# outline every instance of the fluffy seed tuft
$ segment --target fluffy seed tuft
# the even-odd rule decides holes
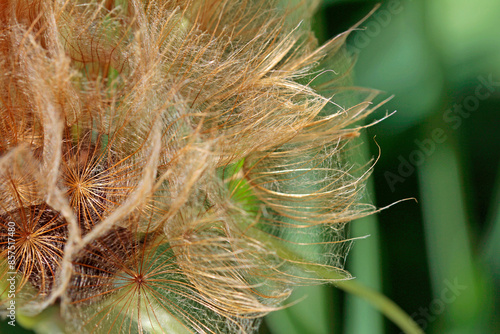
[[[9,268],[9,226],[15,225],[15,269],[20,280],[17,288],[20,311],[36,314],[55,302],[68,330],[86,333],[253,333],[260,317],[280,307],[295,285],[325,281],[298,267],[296,258],[289,256],[291,249],[302,258],[302,264],[321,267],[348,277],[342,266],[351,241],[345,239],[344,225],[353,219],[369,214],[374,208],[359,203],[367,173],[356,171],[347,158],[350,144],[363,128],[355,125],[373,110],[371,101],[377,93],[353,87],[349,78],[352,62],[343,48],[347,32],[319,47],[307,23],[314,5],[299,1],[281,10],[277,1],[257,0],[120,0],[90,1],[9,0],[0,2],[0,277],[5,277]],[[3,292],[0,306],[5,308],[10,301]],[[4,293],[8,288],[1,278],[0,288]]]

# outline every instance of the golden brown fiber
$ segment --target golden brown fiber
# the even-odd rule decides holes
[[[292,249],[308,264],[350,276],[341,268],[350,243],[344,236],[344,224],[373,210],[372,206],[359,203],[367,173],[359,172],[347,162],[348,146],[362,128],[356,124],[371,112],[374,92],[353,87],[348,76],[353,65],[343,47],[347,32],[319,47],[307,24],[314,4],[296,1],[283,9],[277,2],[262,0],[88,0],[5,0],[0,6],[0,289],[8,291],[4,283],[9,267],[9,237],[15,239],[15,269],[18,279],[16,299],[20,312],[37,313],[57,303],[65,328],[84,333],[252,333],[257,327],[259,318],[280,306],[296,284],[325,281],[297,267],[297,260],[279,249]],[[0,304],[5,308],[10,300],[4,292]]]

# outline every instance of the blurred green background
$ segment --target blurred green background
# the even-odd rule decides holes
[[[383,90],[386,97],[396,96],[371,117],[374,121],[397,109],[394,115],[369,129],[363,140],[366,144],[365,158],[377,158],[381,146],[381,155],[369,185],[369,199],[381,208],[402,199],[415,198],[398,204],[373,217],[352,223],[350,227],[351,236],[371,235],[355,243],[347,259],[347,267],[358,280],[384,293],[399,305],[428,333],[500,333],[500,41],[500,0],[441,0],[345,1],[325,0],[313,23],[320,41],[324,41],[349,28],[365,16],[379,2],[383,6],[348,39],[348,50],[359,57],[355,71],[357,85]],[[401,333],[401,331],[365,302],[331,287],[306,287],[295,293],[295,298],[307,297],[300,304],[267,317],[262,333],[283,334],[328,333],[362,334]]]
[[[395,97],[371,117],[373,121],[397,109],[397,114],[369,129],[365,137],[365,159],[378,156],[377,142],[382,150],[369,185],[369,199],[380,208],[405,198],[416,198],[398,204],[378,214],[351,224],[350,236],[371,235],[355,243],[348,257],[347,267],[358,280],[384,293],[399,305],[428,333],[500,333],[500,209],[500,0],[394,0],[382,2],[382,7],[348,39],[348,50],[358,55],[356,70],[357,85],[379,89]],[[261,334],[369,334],[398,333],[402,332],[365,302],[328,286],[300,288],[294,295],[295,299],[306,297],[301,303],[267,317],[262,327]],[[345,1],[325,0],[313,22],[318,38],[324,41],[347,29],[364,17],[376,5],[376,1]],[[15,332],[2,321],[0,333],[32,333],[17,327]]]

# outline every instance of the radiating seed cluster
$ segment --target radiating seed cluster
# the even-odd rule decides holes
[[[371,101],[376,93],[350,86],[349,75],[352,64],[343,48],[347,33],[319,47],[307,24],[316,3],[293,1],[288,5],[266,0],[16,0],[0,1],[0,290],[0,308],[8,306],[7,285],[9,237],[15,240],[16,302],[21,313],[34,314],[56,304],[65,330],[81,333],[253,333],[260,317],[277,308],[288,297],[294,285],[324,281],[296,263],[318,266],[349,276],[341,269],[349,244],[344,235],[344,224],[373,210],[371,206],[358,204],[366,175],[347,163],[348,146],[362,128],[355,125],[372,110]],[[293,250],[299,257],[290,258],[279,249]],[[9,233],[13,221],[16,233]]]

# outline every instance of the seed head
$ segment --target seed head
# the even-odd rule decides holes
[[[349,242],[344,235],[344,224],[373,210],[371,206],[359,203],[367,173],[361,173],[348,163],[348,146],[362,128],[355,124],[371,112],[375,92],[352,87],[349,74],[353,64],[343,47],[347,32],[319,47],[307,23],[315,4],[306,1],[279,8],[278,1],[256,0],[108,0],[102,1],[28,0],[0,2],[0,277],[5,277],[9,268],[9,228],[15,223],[15,268],[19,281],[16,297],[21,312],[36,313],[56,303],[67,330],[85,333],[253,333],[260,317],[280,307],[295,285],[325,281],[300,268],[288,249],[300,254],[301,263],[348,275],[342,268]],[[10,301],[3,293],[0,305],[6,307]]]

